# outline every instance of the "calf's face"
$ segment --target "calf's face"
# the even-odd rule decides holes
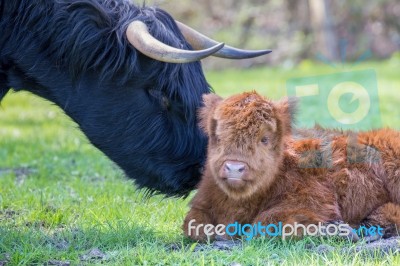
[[[291,123],[289,103],[287,99],[280,102],[273,102],[261,96],[254,91],[233,96],[224,100],[214,94],[203,95],[205,105],[200,111],[200,125],[209,137],[207,166],[213,177],[220,188],[231,197],[238,199],[249,197],[261,189],[269,186],[274,179],[279,169],[282,159],[284,137],[290,134]]]

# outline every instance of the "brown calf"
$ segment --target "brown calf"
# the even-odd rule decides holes
[[[289,224],[300,223],[306,226],[320,222],[343,221],[355,227],[363,223],[384,226],[387,233],[394,233],[395,226],[400,226],[400,167],[400,133],[389,129],[385,129],[359,133],[328,130],[318,128],[292,133],[291,127],[292,103],[286,99],[276,103],[253,92],[233,96],[224,100],[214,94],[204,95],[205,106],[200,111],[200,125],[209,137],[208,156],[205,171],[197,193],[191,203],[191,209],[185,218],[184,227],[185,234],[196,240],[203,240],[207,238],[202,228],[197,232],[192,228],[189,232],[188,225],[191,220],[196,220],[193,225],[206,224],[229,224],[235,222],[243,224],[255,224],[259,222],[263,224],[278,223]]]

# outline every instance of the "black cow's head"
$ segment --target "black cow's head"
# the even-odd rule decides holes
[[[258,56],[269,51],[249,52],[226,47],[202,36],[186,26],[173,20],[166,12],[159,9],[146,7],[139,8],[123,0],[67,0],[39,1],[33,6],[29,0],[20,0],[4,6],[0,25],[0,95],[10,88],[17,90],[25,89],[56,103],[78,124],[90,141],[123,169],[129,177],[134,178],[139,186],[170,195],[188,193],[198,183],[204,159],[207,139],[197,126],[196,111],[201,104],[202,94],[211,92],[205,79],[199,60],[212,54],[220,57],[239,58]]]

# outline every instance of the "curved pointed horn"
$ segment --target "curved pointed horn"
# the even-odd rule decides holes
[[[137,50],[151,58],[156,60],[165,62],[170,63],[186,63],[200,60],[213,54],[219,50],[224,46],[224,43],[216,43],[213,45],[199,51],[184,50],[175,48],[165,44],[159,41],[150,34],[146,25],[146,24],[140,21],[132,21],[129,25],[126,31],[126,35],[129,41]]]
[[[185,38],[191,45],[195,50],[199,50],[214,46],[217,42],[198,32],[184,24],[176,20],[178,26]],[[257,57],[272,52],[271,50],[245,50],[239,49],[225,45],[224,48],[213,54],[213,56],[224,58],[233,59],[241,59]]]

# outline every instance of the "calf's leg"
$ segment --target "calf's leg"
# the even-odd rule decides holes
[[[384,238],[399,235],[400,225],[400,205],[391,202],[384,204],[376,209],[370,214],[366,218],[362,223],[373,226],[377,226],[378,225],[384,228]]]
[[[194,240],[199,241],[203,241],[212,240],[216,237],[213,229],[208,229],[209,226],[214,224],[209,214],[204,210],[192,207],[186,217],[183,226],[184,234]],[[207,231],[211,233],[208,236],[206,233]]]

